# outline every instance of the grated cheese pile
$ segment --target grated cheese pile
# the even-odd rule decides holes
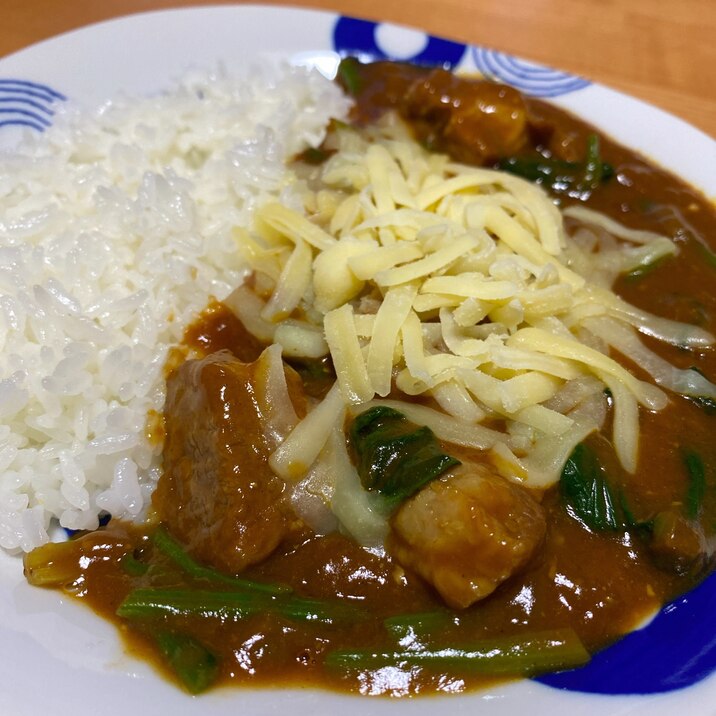
[[[574,446],[604,423],[610,394],[613,407],[613,440],[619,460],[630,473],[638,467],[639,407],[660,411],[667,403],[667,394],[653,383],[638,380],[610,355],[610,348],[639,362],[662,387],[716,398],[716,387],[693,372],[676,370],[640,343],[637,330],[691,349],[713,344],[714,337],[700,329],[650,315],[624,302],[610,290],[616,276],[678,252],[672,240],[648,232],[631,230],[587,208],[575,207],[562,213],[540,188],[510,174],[460,165],[423,149],[394,116],[369,130],[338,129],[338,150],[322,165],[307,174],[303,213],[272,202],[256,212],[254,228],[236,237],[254,274],[252,284],[239,287],[228,302],[256,335],[282,345],[284,355],[316,358],[330,353],[338,380],[325,399],[300,423],[272,456],[272,468],[286,479],[308,481],[308,490],[335,504],[334,485],[326,485],[325,469],[316,468],[336,444],[332,437],[347,411],[358,413],[377,403],[394,405],[417,423],[428,425],[441,439],[486,451],[500,472],[531,487],[544,488],[558,481],[563,465]],[[431,398],[436,407],[394,399],[401,394]],[[580,227],[568,237],[564,215]]]

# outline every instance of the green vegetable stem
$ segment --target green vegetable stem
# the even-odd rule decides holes
[[[598,135],[592,133],[587,139],[587,149],[584,161],[578,162],[561,160],[546,156],[526,157],[515,156],[501,159],[497,164],[497,168],[522,177],[538,184],[546,186],[555,193],[565,193],[584,198],[601,185],[611,179],[614,174],[613,167],[601,159],[600,141]]]
[[[353,57],[346,57],[340,61],[337,73],[338,79],[345,90],[349,95],[356,96],[360,91],[363,83],[360,72],[360,61]]]
[[[159,617],[188,616],[192,615],[210,618],[238,620],[257,613],[272,612],[292,620],[331,623],[356,620],[363,615],[358,607],[337,602],[288,596],[279,596],[256,592],[231,591],[227,592],[178,588],[139,588],[130,592],[117,609],[117,616],[130,619],[150,619]]]
[[[435,669],[449,669],[456,672],[524,676],[577,667],[589,661],[590,656],[574,631],[569,628],[550,631],[538,632],[523,636],[488,639],[461,646],[447,646],[442,648],[392,651],[375,651],[370,649],[336,650],[327,655],[325,663],[329,668],[365,670],[386,667],[408,668],[417,666]]]
[[[703,461],[700,455],[696,452],[692,450],[682,450],[682,456],[683,462],[686,468],[689,480],[688,485],[685,504],[686,517],[691,520],[696,520],[700,514],[706,490],[706,484],[705,469]]]
[[[218,663],[216,657],[205,647],[199,641],[188,635],[170,632],[161,632],[154,635],[155,640],[163,657],[182,683],[190,693],[197,694],[206,690],[216,679],[218,672]]]
[[[168,534],[164,528],[160,525],[153,534],[153,542],[158,549],[169,558],[187,574],[196,579],[224,583],[233,586],[238,589],[273,594],[284,594],[291,591],[290,587],[278,584],[270,584],[243,579],[222,573],[212,568],[201,565],[191,558],[181,546]]]
[[[396,638],[401,639],[412,634],[418,636],[430,636],[434,634],[438,634],[450,625],[457,622],[456,615],[446,610],[424,612],[393,616],[384,620],[384,626],[389,633],[393,634]]]

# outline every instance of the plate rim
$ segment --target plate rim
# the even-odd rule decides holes
[[[100,28],[109,28],[120,23],[131,22],[141,22],[149,17],[165,17],[169,14],[186,16],[218,11],[232,13],[256,12],[270,14],[290,12],[307,16],[335,19],[342,16],[338,13],[314,8],[302,8],[272,4],[268,5],[250,4],[246,5],[212,5],[151,10],[130,13],[118,17],[101,20],[57,34],[9,54],[0,58],[0,75],[4,66],[13,62],[22,61],[24,57],[39,52],[43,52],[57,43],[71,41],[73,36],[95,32]],[[682,126],[680,130],[695,134],[699,140],[710,142],[716,157],[716,140],[682,119],[643,100],[634,98],[627,94],[597,82],[591,86],[616,96],[619,102],[625,102],[630,105],[641,106],[641,111],[647,111],[651,114],[656,113],[667,118],[669,122],[675,122]],[[414,713],[414,707],[401,706],[399,710],[394,704],[389,712],[392,714],[409,708]],[[436,698],[449,700],[451,704],[455,703],[454,697],[433,697],[422,701],[429,703]],[[496,696],[488,696],[499,701],[505,696],[499,689]],[[358,698],[362,707],[366,704],[362,697],[347,697],[349,701]],[[716,674],[707,680],[716,689]],[[637,697],[643,701],[653,701],[653,698]],[[716,185],[708,192],[716,195]],[[479,695],[478,700],[487,699],[487,695]],[[505,689],[506,694],[515,688],[511,686]],[[555,104],[562,105],[562,101],[552,99]],[[471,694],[466,700],[471,700],[476,694]],[[610,700],[624,697],[604,697]],[[419,28],[404,26],[408,29],[414,30]],[[377,703],[371,699],[371,708]],[[577,699],[582,700],[583,695],[579,694]],[[596,697],[595,701],[601,701],[600,697]],[[655,713],[652,705],[650,713]],[[662,164],[660,160],[656,158],[657,163]],[[627,696],[627,701],[634,701]],[[594,699],[592,694],[589,699]],[[540,686],[538,690],[545,688]]]

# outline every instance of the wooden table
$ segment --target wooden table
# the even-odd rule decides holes
[[[449,38],[491,47],[585,76],[655,104],[686,120],[716,139],[716,0],[284,0],[284,4],[317,7],[362,17],[412,25]],[[201,0],[3,0],[0,15],[0,56],[65,31],[108,18],[155,9],[203,4]]]

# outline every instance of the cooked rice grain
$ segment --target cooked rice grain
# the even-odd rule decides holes
[[[161,410],[164,398],[162,370],[168,348],[182,338],[183,329],[205,306],[210,296],[224,298],[241,279],[242,269],[233,230],[249,224],[253,210],[268,200],[301,205],[283,161],[304,147],[320,143],[329,117],[344,117],[348,105],[334,85],[316,73],[284,66],[263,68],[241,79],[197,73],[184,79],[171,93],[151,98],[120,98],[88,113],[67,109],[50,131],[37,138],[30,136],[20,149],[0,156],[0,546],[10,550],[28,550],[46,541],[53,517],[70,529],[94,529],[102,510],[127,519],[142,516],[159,473],[159,447],[146,440],[145,429],[148,410]]]

